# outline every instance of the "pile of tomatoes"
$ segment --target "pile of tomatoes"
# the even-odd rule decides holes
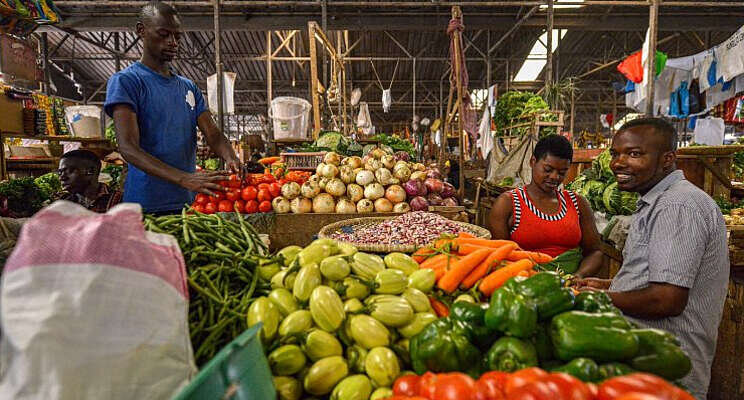
[[[287,182],[296,182],[301,185],[310,178],[310,173],[295,171],[290,171],[281,179],[277,180],[275,176],[269,173],[259,174],[248,174],[243,182],[236,174],[231,175],[228,181],[222,181],[218,184],[223,187],[224,191],[216,191],[214,197],[203,194],[197,194],[192,207],[195,211],[207,214],[213,214],[219,212],[237,212],[243,214],[264,213],[272,211],[272,200],[281,195],[281,187]]]
[[[528,368],[510,374],[504,372],[494,371],[485,373],[477,381],[462,373],[448,373],[436,374],[428,372],[421,376],[405,375],[397,379],[393,387],[394,395],[386,400],[611,400],[695,400],[690,394],[659,377],[650,374],[638,373],[608,379],[598,385],[583,382],[569,375],[562,373],[549,373],[538,368]]]

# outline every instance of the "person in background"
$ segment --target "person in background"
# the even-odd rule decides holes
[[[162,214],[179,213],[185,204],[192,203],[195,192],[210,195],[221,188],[217,181],[228,179],[224,172],[196,172],[197,127],[203,133],[210,148],[224,160],[229,169],[237,173],[241,165],[228,140],[219,130],[206,106],[201,92],[194,82],[175,74],[170,64],[177,55],[182,31],[181,22],[174,7],[162,2],[150,2],[142,8],[135,30],[144,45],[141,60],[114,75],[109,79],[104,109],[113,119],[120,151],[129,166],[124,189],[124,201],[142,204],[144,212]]]
[[[680,340],[683,349],[691,358],[692,370],[681,382],[698,400],[706,400],[711,368],[715,353],[718,329],[727,292],[730,267],[726,228],[721,211],[710,196],[685,179],[683,172],[676,169],[676,153],[677,135],[675,129],[666,121],[656,118],[644,118],[627,122],[613,138],[611,150],[612,159],[610,166],[617,180],[620,190],[639,193],[641,197],[638,204],[623,252],[623,265],[612,280],[590,278],[578,281],[578,290],[606,291],[616,307],[638,324],[671,332]]]
[[[497,199],[489,215],[488,224],[493,238],[512,240],[525,250],[542,252],[556,258],[555,264],[565,271],[581,277],[596,275],[601,267],[603,257],[600,248],[601,238],[597,230],[592,210],[587,200],[581,196],[560,187],[571,165],[573,154],[572,144],[565,138],[556,134],[540,139],[534,149],[530,164],[532,172],[531,182],[525,186],[501,194]]]
[[[73,150],[62,155],[59,166],[58,173],[63,191],[57,195],[57,200],[65,200],[77,203],[90,210],[101,213],[105,213],[112,207],[121,202],[122,193],[111,189],[105,184],[98,181],[101,168],[101,163],[96,154],[86,150]]]

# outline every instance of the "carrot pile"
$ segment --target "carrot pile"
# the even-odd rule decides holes
[[[522,250],[515,242],[507,240],[490,240],[476,238],[466,233],[459,233],[457,237],[439,239],[431,246],[419,249],[413,254],[413,258],[419,263],[420,268],[428,268],[434,270],[438,288],[448,293],[452,293],[458,289],[468,290],[475,287],[488,297],[509,279],[516,276],[523,276],[528,277],[537,273],[534,268],[538,264],[550,262],[553,258],[547,254]]]

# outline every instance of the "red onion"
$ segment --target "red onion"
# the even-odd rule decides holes
[[[428,210],[429,203],[428,202],[426,198],[419,196],[413,198],[410,202],[411,208],[414,211],[421,211]]]
[[[394,153],[394,157],[396,161],[409,161],[410,157],[410,156],[407,152],[403,151],[399,151]]]
[[[439,169],[433,168],[427,171],[427,178],[439,179],[440,180],[442,179],[442,175],[440,171],[438,170]]]
[[[456,191],[453,185],[448,182],[443,182],[443,186],[442,190],[440,194],[443,198],[450,198],[455,196],[456,195]]]
[[[430,205],[435,206],[439,206],[443,204],[443,200],[441,196],[435,193],[430,193],[427,197],[427,199]]]
[[[441,180],[433,178],[427,178],[424,183],[429,193],[438,193],[442,192],[443,187],[443,183]]]
[[[410,180],[404,184],[403,187],[405,190],[407,195],[410,197],[420,196],[422,192],[426,190],[424,183],[418,180]]]
[[[453,197],[447,197],[449,198],[445,198],[442,203],[443,206],[450,206],[452,207],[457,206],[459,205],[457,199]]]

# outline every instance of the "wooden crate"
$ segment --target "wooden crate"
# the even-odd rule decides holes
[[[315,171],[318,165],[322,163],[326,152],[299,153],[280,153],[281,161],[286,165],[289,170],[304,170]]]
[[[697,146],[683,148],[678,150],[677,161],[677,167],[684,172],[686,179],[700,188],[713,197],[719,197],[730,198],[732,186],[730,179],[731,167],[733,154],[738,151],[744,150],[744,146]]]

